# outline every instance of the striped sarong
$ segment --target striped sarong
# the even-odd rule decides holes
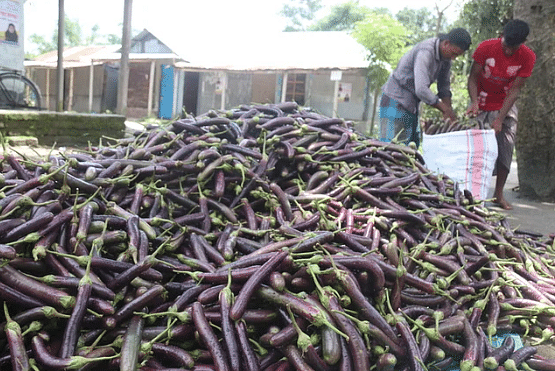
[[[512,159],[514,151],[516,133],[517,129],[517,122],[518,112],[515,105],[513,105],[503,122],[502,129],[496,136],[498,147],[498,155],[495,169],[494,170],[494,175],[497,175],[497,166],[503,166],[506,170],[510,171]],[[491,128],[491,124],[498,115],[499,111],[482,111],[476,118],[484,128]]]
[[[397,101],[384,94],[382,94],[380,102],[379,117],[380,115],[380,140],[386,142],[394,141],[401,143],[408,144],[414,141],[417,147],[420,145],[420,132],[418,122],[418,114],[414,114],[408,111]]]

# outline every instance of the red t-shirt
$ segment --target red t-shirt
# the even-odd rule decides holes
[[[516,77],[530,77],[535,63],[536,57],[535,53],[525,45],[521,45],[519,49],[512,56],[508,56],[503,52],[501,38],[486,40],[479,44],[473,55],[474,61],[483,67],[477,81],[478,89],[479,105],[481,110],[490,111],[500,110],[504,100],[508,91]]]

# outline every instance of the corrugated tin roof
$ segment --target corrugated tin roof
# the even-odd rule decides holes
[[[82,46],[66,47],[63,54],[64,62],[64,68],[87,66],[91,64],[91,60],[95,60],[102,56],[115,52],[120,47],[117,45],[96,45],[92,46]],[[34,60],[25,61],[25,66],[39,66],[56,68],[58,59],[57,50],[55,50],[35,57]],[[96,62],[97,64],[101,62]]]
[[[122,55],[116,51],[122,46],[118,45],[104,45],[100,46],[81,46],[69,47],[64,50],[64,68],[88,66],[92,63],[99,64],[109,61],[119,61]],[[163,60],[183,61],[183,59],[174,53],[130,53],[129,56],[130,61],[140,61]],[[40,66],[54,68],[57,66],[57,51],[53,51],[40,55],[33,60],[25,61],[25,66],[32,67]]]
[[[80,62],[89,61],[99,54],[104,54],[114,52],[120,47],[117,45],[96,45],[92,46],[80,46],[68,47],[63,50],[64,62]],[[33,60],[37,62],[56,63],[58,58],[57,50],[55,50],[38,56]]]

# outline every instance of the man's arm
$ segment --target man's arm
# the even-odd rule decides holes
[[[444,103],[450,107],[452,107],[452,101],[451,97],[444,97],[440,99],[444,102]]]
[[[438,94],[439,100],[433,107],[441,111],[443,115],[443,120],[454,122],[458,120],[454,111],[452,107],[452,103],[450,87],[449,78],[449,69],[447,69],[446,74],[447,82],[442,79],[442,75],[441,72],[437,82],[438,90]]]
[[[457,121],[457,117],[452,108],[450,97],[446,95],[441,99],[435,94],[434,94],[430,88],[432,82],[430,78],[430,70],[433,63],[433,56],[429,53],[420,52],[415,61],[414,69],[415,79],[415,92],[421,101],[441,111],[443,115],[443,119],[453,121]],[[449,90],[449,70],[446,71],[446,77],[447,81],[438,81],[438,89],[440,84],[444,84],[442,86],[445,93]]]
[[[421,50],[416,55],[414,62],[414,83],[415,93],[419,100],[429,105],[433,105],[437,103],[438,99],[437,95],[430,89],[430,85],[434,82],[431,79],[431,69],[434,62],[433,59],[433,55],[429,52],[425,50]]]
[[[471,103],[467,111],[467,115],[472,116],[476,116],[479,112],[478,90],[477,83],[477,79],[483,68],[483,66],[478,63],[474,61],[472,65],[470,74],[468,78],[467,87]]]
[[[503,122],[506,116],[518,98],[521,90],[525,84],[527,77],[516,77],[504,100],[501,108],[499,111],[498,115],[492,123],[492,127],[496,132],[500,132]]]
[[[438,97],[445,102],[447,98],[452,98],[451,85],[451,60],[447,63],[442,63],[441,67],[438,73],[437,80],[437,85]]]
[[[435,104],[431,106],[441,111],[443,115],[443,120],[454,122],[458,120],[455,113],[452,108],[451,103],[451,98],[446,97],[446,98],[441,99]]]

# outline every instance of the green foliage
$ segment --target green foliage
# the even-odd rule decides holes
[[[71,20],[66,15],[65,19],[64,34],[64,45],[69,46],[76,46],[81,45],[82,41],[82,32],[81,27],[78,20]],[[58,33],[56,30],[54,34],[54,39],[57,45],[58,39]]]
[[[458,18],[451,27],[464,27],[470,32],[472,39],[472,44],[469,52],[465,53],[465,55],[458,58],[453,62],[452,70],[454,75],[459,75],[466,76],[469,72],[472,61],[472,51],[483,41],[487,39],[499,37],[505,23],[512,18],[512,14],[513,0],[466,0]],[[463,93],[467,94],[465,85]]]
[[[121,44],[121,37],[112,34],[106,35],[99,34],[99,26],[95,25],[92,27],[90,36],[83,38],[83,33],[78,20],[73,20],[66,16],[65,18],[64,33],[64,46],[97,45],[114,45]],[[52,51],[57,50],[58,44],[58,32],[56,28],[53,32],[51,39],[47,40],[43,35],[35,34],[30,35],[30,41],[37,46],[37,55],[43,54]],[[33,56],[28,54],[25,58],[32,58]]]
[[[369,65],[367,74],[368,78],[368,83],[370,88],[374,90],[379,89],[387,80],[390,74],[390,70],[379,64]]]
[[[387,65],[394,67],[406,50],[407,40],[407,29],[398,21],[386,14],[371,12],[361,21],[356,23],[352,33],[353,37],[369,51],[368,59],[371,65],[380,65],[387,68]]]
[[[406,7],[395,15],[395,18],[406,27],[406,29],[410,31],[408,35],[408,42],[412,45],[424,40],[436,36],[436,28],[438,19],[428,8],[412,9]],[[443,33],[443,28],[439,30]]]
[[[393,16],[388,8],[382,7],[375,7],[377,8],[373,8],[372,10],[374,13],[386,15]]]
[[[457,22],[462,27],[466,27],[471,34],[474,47],[483,41],[487,39],[499,37],[503,27],[512,17],[513,0],[468,0],[464,5]]]
[[[106,44],[109,45],[121,45],[122,43],[121,35],[112,34],[108,34],[107,36],[106,34]]]
[[[30,34],[30,39],[33,44],[37,45],[37,50],[39,55],[56,49],[56,45],[52,42],[48,42],[43,35],[33,34],[31,36]]]
[[[285,4],[279,14],[288,20],[289,23],[283,31],[303,31],[307,29],[307,23],[314,20],[317,12],[323,7],[321,4],[321,0],[289,0],[289,4]]]
[[[64,46],[73,46],[80,45],[81,41],[81,35],[82,33],[81,28],[77,20],[72,20],[67,16],[65,17],[64,34]],[[57,49],[58,39],[58,34],[57,29],[53,32],[51,40],[47,40],[44,36],[36,34],[32,34],[30,37],[31,42],[37,45],[38,54],[42,54],[47,52],[52,51]]]
[[[394,19],[386,12],[368,12],[364,20],[356,23],[353,30],[352,35],[357,41],[367,49],[368,53],[367,58],[369,62],[367,74],[368,94],[372,91],[374,92],[374,104],[376,104],[380,88],[387,80],[389,74],[405,51],[407,42],[407,30],[400,22]],[[370,122],[374,122],[376,110],[374,107],[371,117]],[[369,132],[373,134],[373,124]]]
[[[370,11],[369,7],[360,6],[357,1],[352,1],[352,0],[332,7],[330,14],[319,20],[307,29],[314,31],[333,31],[352,30],[356,22],[362,21]]]
[[[98,33],[99,28],[98,24],[96,24],[92,27],[91,31],[91,35],[88,37],[86,39],[87,44],[91,45],[95,44],[98,39],[100,35]]]

